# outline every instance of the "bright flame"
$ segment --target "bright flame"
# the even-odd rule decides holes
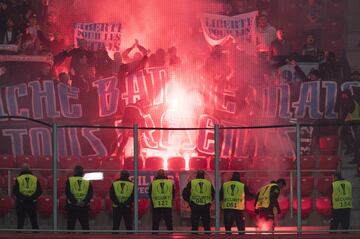
[[[257,219],[256,226],[257,224],[257,230],[260,231],[272,231],[273,229],[273,222],[271,220]],[[268,234],[266,233],[260,233],[263,234]]]
[[[93,172],[91,173],[85,173],[85,175],[83,177],[84,180],[89,180],[87,181],[96,180],[103,180],[104,177],[102,172]]]

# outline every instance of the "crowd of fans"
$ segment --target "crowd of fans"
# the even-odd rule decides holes
[[[49,63],[0,62],[0,76],[2,85],[14,84],[36,78],[40,80],[58,80],[67,84],[81,88],[83,92],[89,92],[92,81],[104,77],[117,75],[120,82],[126,75],[146,67],[181,67],[183,71],[192,71],[195,76],[199,70],[204,79],[215,84],[220,83],[238,90],[238,98],[246,104],[250,104],[254,86],[258,84],[275,84],[281,77],[274,74],[278,67],[289,63],[295,66],[298,76],[296,81],[319,80],[331,80],[339,83],[359,80],[359,72],[351,72],[343,46],[331,50],[326,43],[334,32],[333,27],[330,33],[326,27],[327,22],[340,22],[344,20],[344,14],[327,12],[325,4],[342,4],[339,0],[324,1],[318,0],[291,1],[286,7],[276,0],[233,0],[209,1],[222,7],[210,12],[230,16],[252,11],[258,10],[259,14],[256,20],[256,57],[247,55],[233,38],[221,45],[212,46],[210,52],[205,44],[199,43],[200,54],[195,50],[193,55],[179,53],[182,57],[178,57],[177,47],[169,45],[155,50],[150,50],[135,39],[133,45],[121,52],[117,52],[112,60],[104,48],[94,52],[87,49],[87,44],[86,40],[80,40],[76,49],[70,42],[71,36],[69,28],[65,30],[60,16],[50,11],[50,6],[53,2],[46,0],[0,0],[0,44],[13,44],[17,46],[17,51],[3,50],[0,54],[7,55],[11,54],[44,56],[51,55],[53,62]],[[319,69],[314,69],[306,76],[296,64],[300,61],[316,62],[320,63]],[[189,26],[189,39],[198,42],[201,37],[204,43],[200,23]],[[343,107],[341,112],[343,120],[353,110]],[[347,91],[339,95],[345,99],[351,98],[354,92]],[[75,6],[69,3],[69,11]],[[287,82],[295,85],[299,82]],[[297,16],[290,16],[292,11]],[[250,115],[255,113],[249,110]]]

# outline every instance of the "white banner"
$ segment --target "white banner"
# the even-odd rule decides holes
[[[295,66],[289,63],[287,64],[282,66],[278,68],[278,74],[280,74],[280,78],[283,83],[291,83],[297,81],[301,81],[301,79],[299,79],[299,77],[295,70]],[[297,64],[307,77],[312,70],[318,70],[319,68],[319,63],[317,62],[297,62]]]
[[[0,44],[0,51],[8,51],[17,52],[18,50],[18,45],[14,44]]]
[[[120,52],[121,32],[121,23],[76,23],[75,26],[74,39],[74,43],[75,47],[78,47],[78,40],[83,39],[87,40],[88,49],[94,51],[101,49],[106,49],[112,59],[115,52]]]
[[[205,38],[211,46],[217,45],[223,43],[231,38],[235,39],[237,44],[238,49],[246,51],[250,53],[255,53],[255,39],[254,35],[255,31],[255,20],[258,13],[257,11],[250,12],[241,14],[234,16],[228,16],[212,14],[202,14],[201,19],[201,23]]]

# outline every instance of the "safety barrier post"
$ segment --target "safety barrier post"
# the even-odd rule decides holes
[[[134,124],[133,130],[134,142],[134,229],[135,233],[138,232],[138,160],[139,156],[138,147],[138,124]]]
[[[296,124],[296,181],[297,201],[297,230],[300,235],[301,233],[302,228],[301,209],[301,168],[300,149],[300,125],[298,121]]]
[[[58,214],[57,207],[57,126],[55,122],[52,126],[52,151],[53,155],[52,164],[53,190],[53,231],[57,231],[57,218]]]
[[[220,177],[219,158],[219,125],[216,124],[214,128],[215,136],[215,207],[216,205],[215,214],[215,231],[220,231],[220,194],[219,196],[220,188]]]

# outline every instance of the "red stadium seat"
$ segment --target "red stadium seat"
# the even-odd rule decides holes
[[[63,195],[59,197],[58,200],[58,208],[60,212],[64,214],[65,212],[66,200],[67,202],[66,196]]]
[[[127,157],[124,159],[124,163],[123,168],[127,170],[134,170],[134,158],[132,157]],[[143,169],[143,161],[142,157],[138,157],[138,169]]]
[[[145,169],[150,170],[156,170],[163,169],[164,167],[164,159],[161,157],[153,156],[155,157],[147,157],[145,163]]]
[[[7,196],[4,196],[0,198],[0,217],[3,217],[9,214],[13,208],[14,206],[14,201],[11,197]]]
[[[41,174],[45,176],[49,176],[51,175],[52,167],[52,160],[53,160],[51,156],[43,156],[38,158],[38,168],[41,169]]]
[[[311,213],[313,208],[312,203],[312,199],[309,197],[304,197],[302,198],[301,199],[301,216],[303,220],[308,218],[309,217]],[[298,199],[294,198],[293,203],[293,209],[296,214],[297,211],[297,200]]]
[[[328,17],[336,19],[343,18],[347,7],[346,0],[329,0],[327,4],[327,13]]]
[[[101,199],[97,197],[93,197],[90,201],[90,210],[89,214],[90,218],[94,219],[101,211],[102,209],[102,201]]]
[[[207,158],[203,157],[193,157],[191,158],[190,158],[189,162],[189,166],[190,170],[201,170],[199,169],[206,170],[207,168]]]
[[[260,188],[268,183],[269,183],[269,179],[261,177],[262,178],[251,178],[249,184],[249,188],[251,192],[255,193],[255,194],[259,192]]]
[[[327,197],[320,197],[316,199],[316,211],[325,219],[330,219],[332,215],[332,210],[331,199]]]
[[[245,205],[246,210],[249,215],[253,216],[257,215],[255,213],[255,208],[254,206],[255,200],[253,199],[249,200],[246,200]]]
[[[109,198],[111,197],[106,197],[105,200],[105,208],[106,212],[110,214],[111,216],[112,214],[112,207],[113,209],[112,204],[113,204],[111,199]]]
[[[328,37],[332,37],[341,36],[344,32],[344,23],[343,21],[339,21],[331,20],[326,23],[325,30],[325,35]]]
[[[301,194],[302,196],[306,196],[310,194],[312,191],[314,187],[314,177],[310,176],[304,176],[300,178],[301,182]],[[296,178],[294,181],[294,190],[296,190]]]
[[[301,170],[312,170],[316,168],[316,164],[315,157],[311,155],[307,156],[301,156]],[[302,171],[302,175],[310,175],[313,173],[311,172],[307,172],[303,173]],[[295,163],[296,165],[296,162]],[[296,166],[295,167],[296,169]]]
[[[284,197],[280,197],[279,199],[279,203],[281,211],[281,215],[280,213],[279,217],[282,218],[286,215],[290,208],[290,200],[288,198]]]
[[[7,192],[8,189],[8,176],[6,175],[4,175],[4,187]],[[11,190],[12,190],[15,184],[16,178],[17,180],[17,176],[13,175],[12,174],[11,181]]]
[[[242,170],[249,169],[251,165],[251,162],[249,158],[247,157],[240,157],[238,158],[232,158],[230,161],[229,169],[232,170]]]
[[[322,195],[330,195],[331,192],[332,182],[333,181],[331,176],[321,176],[318,178],[317,189]]]
[[[138,203],[138,207],[139,217],[140,218],[146,214],[149,208],[149,206],[150,204],[148,199],[140,199]]]
[[[78,163],[79,165],[79,162],[77,158],[69,156],[61,156],[59,159],[59,169],[70,169],[72,170]]]
[[[219,161],[219,166],[220,170],[227,170],[229,169],[229,165],[230,159],[226,158],[220,158]],[[212,158],[210,161],[210,168],[211,170],[215,170],[215,158]]]
[[[320,137],[319,142],[319,146],[321,154],[326,155],[335,155],[338,153],[339,143],[339,137],[337,136],[326,136],[324,137]]]
[[[38,165],[37,162],[36,158],[30,155],[21,155],[16,157],[16,167],[19,168],[23,167],[24,163],[25,164],[29,165],[30,168],[37,168]]]
[[[321,157],[320,155],[320,161],[319,168],[323,170],[336,170],[340,161],[340,157],[336,155],[332,156],[326,156],[322,155]],[[332,173],[328,173],[326,174],[330,174]]]
[[[16,158],[11,155],[0,155],[0,169],[9,168],[15,168],[16,166],[15,159]]]
[[[104,179],[102,180],[96,180],[92,181],[92,183],[93,189],[95,194],[101,197],[106,197],[104,196],[108,194],[112,181],[112,179],[108,177],[104,177]]]
[[[47,180],[44,176],[40,175],[35,175],[37,178],[39,182],[42,189],[45,190],[47,187]]]
[[[277,165],[279,165],[282,170],[285,170],[294,169],[294,157],[289,157],[283,156],[285,157],[280,157],[276,158]]]
[[[57,179],[57,194],[58,196],[64,194],[65,192],[65,186],[67,179],[67,177],[65,176],[58,176]],[[47,181],[48,181],[47,187],[49,194],[52,194],[53,190],[53,177],[51,176],[49,176]]]
[[[267,169],[273,165],[274,160],[275,159],[271,157],[261,156],[259,157],[255,157],[253,160],[253,168],[256,169]]]
[[[87,170],[98,170],[100,168],[101,162],[100,157],[94,156],[84,156],[80,157],[80,165],[81,165]]]
[[[101,170],[115,170],[117,171],[113,173],[115,173],[123,167],[121,158],[116,156],[106,156],[108,157],[104,157],[101,162],[101,167],[100,165]]]
[[[185,159],[182,157],[171,157],[169,158],[168,159],[168,170],[173,170],[177,171],[184,170],[186,166]]]
[[[50,217],[52,215],[53,203],[53,198],[50,196],[40,196],[38,200],[37,206],[39,214],[43,217],[46,218]]]

